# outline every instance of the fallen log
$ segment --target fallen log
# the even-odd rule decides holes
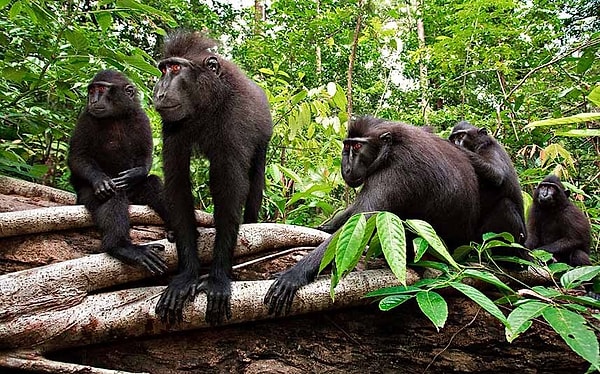
[[[62,310],[80,304],[89,293],[110,287],[148,278],[150,274],[143,269],[127,265],[107,254],[103,253],[7,274],[0,276],[0,322],[7,322],[17,317],[30,316],[47,311]],[[317,246],[330,235],[321,231],[304,227],[280,224],[241,224],[234,255],[238,257],[269,250],[301,246]],[[215,229],[207,228],[198,228],[198,253],[202,263],[207,263],[211,260],[215,233]],[[177,257],[175,245],[165,240],[153,242],[165,245],[164,257],[171,272],[177,267]]]
[[[211,327],[205,322],[206,294],[200,294],[193,303],[186,305],[183,312],[183,321],[175,325],[165,325],[158,318],[154,311],[157,300],[165,287],[148,287],[111,292],[88,296],[77,305],[64,310],[51,310],[33,315],[20,316],[7,323],[0,324],[0,346],[5,351],[1,356],[0,362],[6,362],[6,357],[12,354],[6,350],[33,349],[39,353],[115,340],[130,339],[135,337],[159,335],[165,333]],[[329,290],[330,284],[329,277],[323,277],[299,290],[292,306],[290,314],[294,315],[358,305],[363,305],[374,301],[363,297],[367,292],[398,284],[397,278],[388,270],[379,269],[360,272],[352,272],[336,286],[335,301],[331,299]],[[274,318],[268,314],[268,307],[263,304],[263,299],[273,280],[257,281],[233,282],[231,303],[232,317],[223,324],[230,324]],[[412,284],[419,279],[417,273],[409,269],[407,273],[407,283]]]
[[[62,204],[67,205],[72,205],[76,203],[76,196],[74,193],[47,186],[2,175],[0,175],[0,194],[14,194],[29,197],[37,197]]]
[[[91,215],[83,205],[51,207],[19,211],[0,213],[0,238],[5,237],[54,231],[61,230],[85,228],[94,226]],[[133,225],[162,225],[163,221],[154,211],[147,206],[137,205],[129,205],[130,223]],[[213,218],[211,214],[198,210],[195,211],[197,225],[204,227],[209,227],[214,226]]]

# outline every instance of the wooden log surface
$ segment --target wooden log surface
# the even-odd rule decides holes
[[[206,296],[201,294],[184,308],[183,322],[170,326],[163,323],[158,319],[154,311],[158,299],[165,287],[144,287],[99,294],[86,297],[78,305],[65,309],[48,311],[31,315],[21,315],[9,322],[0,323],[0,347],[4,349],[15,349],[21,347],[33,347],[42,352],[109,341],[209,327],[205,320]],[[399,284],[396,277],[388,270],[369,270],[362,272],[353,272],[343,279],[336,288],[335,302],[331,299],[329,290],[330,282],[329,277],[323,277],[299,290],[291,310],[291,315],[302,314],[329,309],[360,305],[372,301],[363,297],[366,293],[380,288]],[[224,323],[231,324],[260,320],[270,318],[267,306],[263,304],[263,299],[273,280],[266,281],[232,282],[232,318]],[[420,279],[413,270],[409,270],[406,278],[410,285]]]
[[[74,193],[47,186],[2,175],[0,175],[0,194],[12,194],[29,197],[38,197],[65,205],[72,205],[76,203],[76,196]]]
[[[0,238],[21,235],[48,232],[60,230],[84,228],[94,226],[91,215],[83,205],[73,205],[71,206],[62,206],[42,208],[11,212],[0,213]],[[137,205],[129,205],[130,224],[135,225],[162,225],[163,221],[154,211],[147,206]],[[197,225],[205,227],[214,226],[212,215],[197,209],[195,212]]]
[[[48,310],[65,309],[81,303],[88,293],[105,288],[148,278],[150,274],[144,269],[127,265],[107,254],[103,253],[11,273],[0,276],[0,321],[9,321],[19,316],[34,315]],[[317,246],[330,235],[321,231],[299,226],[266,223],[264,224],[245,224],[241,226],[234,255],[241,256],[268,250],[301,246]],[[208,263],[212,257],[215,229],[209,228],[198,228],[198,253],[202,262]],[[176,270],[177,258],[175,245],[165,240],[153,242],[165,245],[164,257],[171,271]]]

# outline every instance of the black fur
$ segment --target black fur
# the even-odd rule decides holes
[[[371,211],[391,211],[403,219],[421,219],[429,222],[451,248],[472,241],[476,232],[479,213],[479,191],[477,177],[466,154],[445,140],[426,130],[416,127],[369,117],[361,117],[350,123],[344,149],[342,167],[344,177],[356,186],[362,184],[362,188],[351,206],[336,216],[322,228],[326,231],[335,233],[353,214]],[[269,307],[270,313],[285,314],[289,311],[296,292],[299,288],[313,281],[317,274],[320,262],[331,239],[328,239],[294,266],[280,275],[270,288],[264,300]],[[350,150],[355,142],[362,142],[362,147],[352,156]],[[376,170],[370,168],[369,162],[380,165]],[[384,153],[383,159],[377,158]],[[355,166],[359,171],[353,172]]]
[[[153,273],[161,274],[166,271],[166,264],[157,251],[164,249],[162,245],[133,245],[129,233],[128,203],[149,205],[168,223],[167,213],[163,197],[163,187],[159,177],[148,175],[152,162],[152,135],[148,118],[142,108],[133,85],[122,73],[106,69],[97,74],[88,87],[88,101],[85,109],[80,116],[70,141],[68,164],[71,171],[71,182],[77,194],[78,203],[85,205],[102,235],[102,249],[117,258],[129,264],[140,264]]]
[[[483,233],[492,232],[509,232],[517,242],[524,244],[526,236],[526,230],[524,214],[524,206],[522,194],[517,175],[509,155],[501,145],[483,128],[478,128],[465,121],[459,123],[454,127],[450,136],[450,141],[464,149],[468,155],[480,181],[481,209],[480,229],[478,235],[480,239]]]
[[[199,291],[207,292],[206,321],[216,325],[231,316],[230,307],[232,256],[242,218],[244,223],[256,222],[262,199],[267,146],[273,131],[269,106],[265,93],[234,64],[213,53],[209,48],[215,46],[216,42],[198,33],[179,32],[170,36],[165,45],[165,57],[158,65],[163,73],[154,90],[154,104],[163,121],[163,155],[166,195],[173,222],[179,265],[179,274],[174,277],[156,306],[156,311],[163,321],[174,322],[182,319],[182,309],[186,301],[193,300]],[[190,177],[190,159],[194,151],[198,151],[210,161],[209,185],[214,204],[216,235],[211,268],[208,280],[200,282],[200,264],[197,253],[193,198]]]
[[[556,175],[548,175],[536,188],[533,195],[533,203],[530,209],[527,223],[528,237],[525,246],[531,250],[540,248],[552,253],[556,261],[567,263],[573,266],[590,265],[591,229],[589,221],[583,213],[568,198],[569,193]]]

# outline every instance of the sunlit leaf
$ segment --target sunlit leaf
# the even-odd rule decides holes
[[[515,292],[507,285],[499,279],[493,274],[488,272],[481,271],[474,269],[466,269],[461,273],[466,277],[468,277],[481,280],[485,282],[493,285],[502,290],[507,291],[513,293]]]
[[[434,291],[421,291],[416,294],[417,302],[422,312],[429,318],[439,332],[439,329],[444,327],[446,321],[448,316],[448,307],[444,298]]]
[[[485,310],[500,321],[506,326],[510,326],[506,318],[497,306],[485,295],[480,291],[473,287],[466,284],[461,283],[457,282],[450,282],[449,285],[459,291],[482,307]]]
[[[575,124],[595,121],[600,120],[600,113],[582,113],[566,117],[543,120],[531,122],[523,128],[525,129],[529,129],[537,127],[552,126],[571,124]]]
[[[598,85],[591,91],[587,98],[593,103],[594,103],[595,106],[600,107],[600,85]]]
[[[111,27],[113,23],[113,19],[110,13],[108,12],[97,12],[95,16],[98,23],[104,32],[105,32]]]
[[[581,266],[583,267],[578,267],[562,275],[560,279],[560,282],[563,287],[567,289],[572,289],[580,286],[584,282],[590,281],[600,273],[600,266]]]
[[[585,318],[579,314],[560,307],[549,307],[544,309],[542,314],[544,318],[569,346],[575,352],[591,364],[596,370],[600,370],[600,357],[598,340],[594,332],[587,326],[587,322]]]
[[[429,245],[426,240],[420,237],[417,237],[413,239],[413,247],[415,255],[414,258],[414,262],[418,262],[426,252],[429,246]]]
[[[460,265],[455,261],[447,250],[445,245],[430,224],[424,221],[415,219],[410,219],[405,221],[408,226],[418,235],[428,242],[433,252],[448,262],[449,264],[458,269],[460,268]]]
[[[384,256],[392,271],[402,285],[406,285],[406,266],[407,262],[406,247],[406,240],[404,228],[401,220],[394,214],[387,212],[379,212],[376,217],[377,231]]]
[[[384,311],[388,311],[396,307],[413,298],[414,296],[415,295],[410,295],[404,294],[402,295],[395,295],[386,297],[379,302],[379,306],[380,310]]]
[[[365,236],[366,222],[366,217],[362,214],[358,214],[351,217],[340,230],[340,233],[337,241],[335,258],[336,268],[339,275],[342,275],[351,270],[351,266],[356,263],[358,258],[360,257],[364,250],[364,246],[360,247],[364,243],[363,238]]]
[[[540,316],[544,309],[548,307],[549,305],[538,301],[532,300],[517,306],[509,315],[507,319],[509,323],[505,328],[506,341],[511,342],[528,329],[532,324],[532,319]]]
[[[335,257],[337,245],[337,242],[339,237],[340,231],[338,230],[333,236],[330,242],[327,247],[322,259],[321,260],[318,273],[319,272],[320,273],[332,262]]]

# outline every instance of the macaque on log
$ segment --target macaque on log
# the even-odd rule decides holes
[[[94,226],[91,215],[83,205],[51,207],[10,212],[0,213],[0,238],[12,236],[38,233],[69,229],[74,229],[90,227]],[[131,224],[142,225],[162,225],[163,221],[153,210],[144,205],[129,205],[129,211]],[[213,226],[213,219],[211,214],[198,210],[195,211],[196,222],[199,226],[208,227]]]

